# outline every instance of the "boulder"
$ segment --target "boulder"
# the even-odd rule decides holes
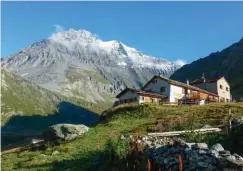
[[[57,124],[49,127],[48,128],[44,133],[44,140],[47,141],[65,140],[72,140],[83,134],[88,131],[89,128],[87,126],[83,125],[65,124]]]
[[[242,119],[240,118],[233,118],[231,122],[233,126],[234,125],[237,125],[241,123],[242,121]]]
[[[197,143],[193,145],[190,147],[193,149],[208,149],[208,145],[205,143]]]
[[[224,151],[224,149],[221,144],[218,143],[214,145],[210,148],[212,149],[218,151],[216,152],[223,151]]]
[[[200,128],[203,129],[211,128],[213,127],[207,124],[202,127]]]

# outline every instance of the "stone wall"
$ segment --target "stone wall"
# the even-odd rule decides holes
[[[178,171],[181,169],[187,171],[243,171],[243,157],[236,154],[231,154],[230,151],[224,150],[221,144],[216,144],[209,148],[206,143],[187,143],[180,139],[176,138],[165,138],[157,137],[143,136],[136,139],[137,143],[138,143],[144,146],[144,150],[148,153],[150,159],[158,165],[161,170],[172,171]],[[133,142],[135,140],[133,136],[130,136],[130,138]]]

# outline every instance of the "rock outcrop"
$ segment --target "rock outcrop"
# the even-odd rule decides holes
[[[47,141],[65,140],[72,140],[83,134],[88,131],[89,128],[87,126],[83,125],[65,124],[57,124],[49,127],[48,128],[44,133],[44,140]]]

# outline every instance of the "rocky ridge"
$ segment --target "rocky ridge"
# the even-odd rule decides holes
[[[132,87],[139,87],[143,84],[155,74],[161,74],[168,77],[184,64],[184,62],[180,60],[172,62],[165,59],[153,57],[154,56],[145,55],[141,52],[135,49],[130,47],[119,41],[114,40],[110,41],[103,41],[93,34],[85,30],[71,30],[55,33],[50,37],[39,42],[34,43],[30,46],[23,49],[19,52],[2,59],[1,63],[2,67],[16,74],[21,76],[25,79],[33,82],[44,88],[70,96],[90,102],[96,103],[101,101],[106,102],[113,102],[115,95],[127,86]]]
[[[170,78],[179,81],[186,82],[186,80],[192,81],[194,80],[202,77],[202,74],[204,74],[205,78],[210,80],[212,79],[216,79],[222,76],[224,76],[228,81],[230,85],[230,88],[233,99],[239,100],[243,95],[243,76],[242,78],[243,70],[243,37],[242,39],[228,47],[219,52],[212,53],[206,57],[205,58],[201,58],[195,61],[190,64],[185,65],[176,71]]]

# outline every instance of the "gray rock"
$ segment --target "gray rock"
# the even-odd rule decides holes
[[[211,128],[213,127],[207,124],[202,127],[200,128],[202,129]]]
[[[208,171],[215,171],[216,170],[216,166],[209,164],[207,167]]]
[[[121,140],[125,140],[126,139],[123,134],[122,136],[121,134],[120,138]]]
[[[223,168],[223,171],[243,171],[243,169],[239,168]]]
[[[221,144],[218,143],[214,145],[210,148],[213,149],[219,152],[220,151],[224,151],[224,149]]]
[[[223,149],[223,148],[220,144],[216,144],[211,148],[209,150],[207,144],[203,143],[188,143],[176,141],[175,139],[167,139],[168,145],[161,145],[161,138],[157,138],[153,137],[153,138],[148,137],[148,138],[153,146],[150,146],[150,151],[149,155],[153,157],[150,157],[155,160],[156,163],[160,165],[160,167],[165,168],[168,170],[171,169],[171,171],[178,171],[178,155],[182,155],[183,165],[183,169],[187,171],[218,171],[222,170],[221,168],[230,166],[235,167],[239,167],[242,162],[243,164],[243,158],[237,154],[231,155],[229,151]]]
[[[227,157],[227,160],[230,161],[236,160],[236,157],[233,155],[231,155]]]
[[[143,137],[141,138],[144,143],[147,139],[147,137]]]
[[[187,146],[189,146],[187,147],[191,149],[194,144],[195,146],[195,143],[186,143]]]
[[[198,152],[200,155],[204,155],[208,153],[207,152],[203,150],[199,150]]]
[[[191,157],[188,159],[192,162],[196,161],[197,159],[195,157]]]
[[[205,157],[203,156],[199,156],[195,159],[198,161],[205,161]]]
[[[209,152],[210,154],[216,157],[218,156],[218,151],[214,150],[215,149],[210,149]]]
[[[233,126],[234,125],[237,125],[241,123],[242,121],[242,119],[240,118],[233,118],[231,122]]]
[[[57,125],[50,126],[44,133],[44,140],[47,141],[53,141],[61,139],[62,140],[72,140],[83,134],[88,131],[89,128],[87,126],[83,125],[65,124],[55,124]]]
[[[243,157],[242,157],[239,155],[235,153],[232,155],[237,159],[235,160],[239,160],[243,161]]]
[[[225,167],[228,166],[229,162],[227,158],[223,157],[220,157],[218,158],[219,164],[221,167]]]
[[[172,157],[166,157],[168,158],[164,159],[164,163],[167,164],[173,161],[175,159]]]
[[[230,151],[225,150],[223,151],[219,151],[219,155],[226,157],[224,156],[230,156]]]
[[[145,143],[150,146],[152,145],[152,142],[150,141],[146,141]]]
[[[232,165],[239,166],[243,168],[243,158],[237,154],[233,154],[233,155],[227,157],[227,161]]]
[[[191,146],[193,147],[191,148],[196,149],[208,149],[208,145],[205,143],[197,143]]]
[[[198,166],[205,168],[209,167],[208,166],[208,163],[202,162],[198,162],[198,164],[197,162]]]

